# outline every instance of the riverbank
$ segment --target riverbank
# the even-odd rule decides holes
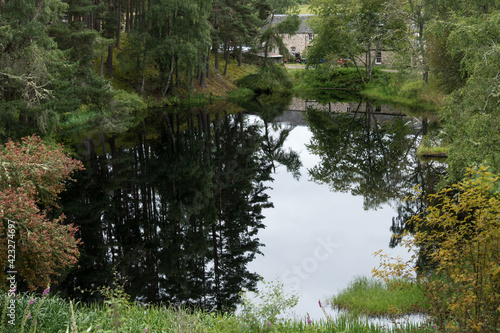
[[[104,288],[100,290],[105,301],[101,304],[85,304],[73,301],[68,301],[56,295],[52,295],[45,291],[44,295],[20,294],[10,298],[5,294],[0,295],[0,303],[5,307],[2,312],[0,332],[24,331],[29,332],[34,331],[51,333],[66,332],[176,332],[235,332],[333,332],[362,332],[377,333],[390,332],[391,328],[378,325],[369,320],[347,315],[336,316],[334,320],[328,313],[332,310],[324,310],[325,318],[321,320],[311,320],[308,316],[292,319],[283,319],[279,317],[284,305],[284,298],[280,299],[281,304],[270,307],[255,307],[239,314],[223,314],[181,307],[139,304],[130,302],[127,296],[119,286],[114,289]],[[398,324],[398,332],[428,332],[425,327],[410,323]],[[13,311],[7,309],[7,304],[12,304]],[[318,306],[326,306],[319,302]]]

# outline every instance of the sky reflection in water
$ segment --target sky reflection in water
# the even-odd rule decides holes
[[[300,295],[299,305],[293,310],[298,317],[303,318],[309,313],[312,319],[321,319],[325,316],[318,305],[318,299],[325,300],[329,296],[346,287],[355,276],[371,276],[372,268],[378,266],[378,260],[371,255],[380,248],[404,258],[409,258],[409,254],[402,248],[390,249],[388,245],[391,234],[390,227],[396,211],[386,203],[377,210],[364,211],[363,206],[363,198],[354,196],[349,193],[332,193],[327,185],[320,185],[310,180],[307,170],[319,162],[319,158],[309,153],[305,145],[309,143],[312,135],[307,126],[298,126],[293,129],[284,145],[285,150],[290,147],[299,153],[303,164],[301,171],[302,176],[298,182],[282,165],[273,176],[275,180],[270,186],[274,189],[268,191],[275,208],[264,210],[266,228],[259,232],[260,241],[266,246],[261,248],[264,256],[258,255],[256,259],[249,264],[248,270],[257,272],[267,281],[278,280],[284,283],[287,292],[297,291]],[[250,121],[258,121],[252,116]],[[334,313],[330,308],[327,313]]]

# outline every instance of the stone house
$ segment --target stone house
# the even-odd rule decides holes
[[[310,26],[307,21],[314,15],[311,14],[303,14],[299,16],[300,22],[300,27],[294,35],[285,34],[283,37],[283,41],[291,55],[299,58],[303,57],[305,52],[309,46],[314,37],[314,34]],[[274,15],[273,23],[280,23],[286,19],[287,15],[283,14],[278,15]]]
[[[299,28],[294,35],[287,34],[283,35],[283,41],[292,57],[294,56],[298,58],[306,57],[306,52],[311,43],[314,38],[314,33],[308,21],[314,14],[302,14],[298,15],[301,23]],[[384,50],[376,52],[372,50],[371,55],[372,59],[375,58],[375,65],[386,65],[390,66],[391,64],[393,52]],[[276,14],[273,18],[273,23],[276,24],[284,21],[288,15],[285,14]],[[271,51],[277,53],[280,52],[276,49]],[[363,63],[365,59],[358,59]],[[288,55],[284,55],[285,60]]]

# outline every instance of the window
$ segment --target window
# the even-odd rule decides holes
[[[309,33],[308,36],[309,41],[312,41],[313,39],[313,34],[311,33]]]
[[[291,52],[295,52],[296,51],[296,47],[291,47]]]
[[[381,112],[381,106],[377,106],[375,110],[375,112]]]
[[[380,51],[378,51],[376,55],[376,58],[375,63],[378,64],[382,64],[382,52]]]
[[[348,107],[347,105],[346,112],[350,112],[351,111],[351,107],[349,105]]]

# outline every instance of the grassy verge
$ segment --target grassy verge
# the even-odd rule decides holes
[[[424,136],[420,144],[417,149],[417,155],[421,158],[443,158],[447,157],[447,147],[443,146],[441,142],[435,135],[436,130],[431,129],[428,134]]]
[[[416,73],[410,74],[402,72],[395,72],[391,73],[378,69],[375,71],[381,73],[371,82],[367,85],[363,91],[364,96],[389,104],[403,108],[413,115],[432,118],[440,107],[445,97],[436,87],[436,83],[432,81],[424,84],[421,78],[421,74]]]
[[[310,68],[303,70],[293,70],[291,71],[294,81],[294,90],[299,91],[318,88],[329,89],[351,90],[353,91],[362,89],[363,85],[355,68],[345,67],[347,68],[340,67],[336,67],[328,63],[324,63],[315,68]]]
[[[364,315],[370,317],[389,317],[423,313],[426,311],[427,304],[426,299],[422,291],[418,285],[402,280],[395,280],[388,283],[373,279],[362,277],[358,277],[345,289],[335,296],[331,298],[330,303],[334,308],[346,311],[355,315]]]
[[[50,333],[67,332],[149,332],[288,332],[330,332],[334,333],[349,332],[371,332],[375,333],[390,332],[388,328],[375,324],[351,315],[343,315],[333,319],[325,312],[326,318],[322,320],[311,320],[307,317],[291,319],[281,319],[277,316],[267,319],[263,317],[261,311],[255,311],[254,307],[241,314],[227,314],[211,313],[200,310],[178,307],[154,305],[142,305],[130,302],[127,295],[120,291],[113,291],[107,295],[106,301],[101,304],[84,304],[77,302],[73,304],[57,296],[49,295],[37,296],[30,294],[19,294],[9,298],[5,293],[0,295],[1,312],[0,332],[46,332]],[[413,324],[405,324],[398,328],[398,332],[431,332],[426,329]],[[15,304],[13,312],[7,309],[7,304]],[[269,304],[259,308],[269,310]]]

